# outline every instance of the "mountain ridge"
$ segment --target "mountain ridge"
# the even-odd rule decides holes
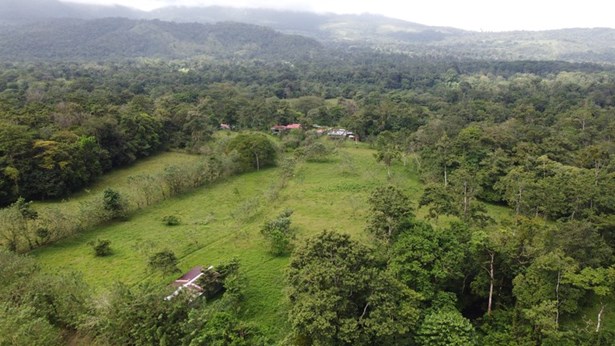
[[[199,56],[206,59],[231,59],[235,58],[256,59],[291,59],[311,54],[323,48],[318,41],[301,36],[283,34],[268,28],[242,23],[221,23],[211,24],[166,22],[158,20],[138,20],[123,18],[103,18],[90,20],[76,19],[53,19],[0,29],[0,57],[6,60],[59,60],[120,59],[145,57],[179,59]]]
[[[171,6],[148,12],[122,7],[96,6],[49,0],[5,0],[0,5],[0,23],[29,32],[27,25],[38,26],[37,22],[52,19],[74,18],[92,20],[108,17],[120,17],[135,20],[156,20],[190,25],[195,23],[210,24],[225,22],[236,22],[267,27],[285,34],[298,35],[317,40],[324,44],[340,47],[358,47],[413,56],[454,56],[467,59],[500,60],[559,60],[573,62],[589,62],[615,64],[615,29],[605,28],[575,28],[541,31],[478,32],[446,27],[429,26],[386,17],[381,15],[365,14],[356,15],[322,14],[309,12],[215,6],[197,7],[185,7]],[[161,56],[189,57],[187,48],[184,52],[163,54]],[[1,44],[15,44],[5,35]],[[17,34],[25,41],[37,40]],[[149,42],[155,45],[163,45],[169,42]],[[5,27],[0,27],[3,32],[11,31]]]

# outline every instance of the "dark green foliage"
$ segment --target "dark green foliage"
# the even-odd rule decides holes
[[[296,343],[320,345],[349,344],[359,345],[368,344],[394,344],[402,340],[413,330],[418,317],[417,301],[418,295],[388,274],[375,259],[371,250],[351,240],[349,236],[331,232],[324,232],[316,237],[308,240],[305,245],[297,249],[292,257],[288,276],[290,288],[289,295],[291,306],[289,318]]]
[[[113,218],[123,218],[126,216],[125,211],[125,202],[119,192],[110,188],[106,188],[103,193],[103,208],[111,214]]]
[[[460,241],[461,234],[455,234],[453,228],[439,228],[435,229],[429,224],[422,222],[417,222],[401,234],[392,246],[392,251],[390,257],[389,267],[396,278],[421,294],[430,301],[437,292],[448,289],[453,290],[462,285],[465,254],[464,249],[465,245]]]
[[[388,186],[375,189],[370,196],[368,202],[370,206],[370,214],[368,222],[368,230],[379,239],[389,242],[392,242],[397,236],[411,221],[414,216],[410,198],[401,190],[389,184]]]
[[[21,345],[25,346],[30,345],[62,345],[59,330],[50,324],[44,317],[37,316],[35,308],[27,306],[16,307],[5,303],[0,303],[0,313],[3,317],[0,317],[0,345]]]
[[[417,344],[423,346],[467,346],[476,345],[474,329],[470,321],[462,316],[458,311],[453,308],[443,308],[445,309],[433,311],[426,316],[417,332]]]
[[[226,291],[227,287],[226,280],[233,281],[238,280],[239,270],[239,264],[238,260],[234,259],[228,263],[221,264],[216,267],[212,267],[203,269],[203,274],[197,281],[197,285],[203,288],[203,296],[207,299],[211,299]],[[230,294],[240,294],[241,286],[234,287],[230,285],[236,290]]]
[[[43,273],[32,258],[0,250],[0,309],[2,313],[0,317],[0,344],[13,345],[44,344],[54,345],[59,344],[62,330],[75,330],[79,328],[91,310],[90,291],[78,273],[66,273],[62,275],[58,275]]]
[[[290,227],[291,223],[290,215],[292,215],[293,211],[289,209],[285,209],[276,219],[266,221],[264,225],[261,228],[261,233],[265,238],[269,244],[269,250],[272,255],[277,256],[281,256],[289,253],[292,248],[292,244],[291,243],[294,237],[294,233]]]
[[[159,271],[166,275],[173,273],[180,272],[177,266],[178,260],[174,252],[168,250],[164,250],[153,254],[149,257],[148,262],[148,267],[153,271]]]
[[[274,165],[276,156],[276,149],[266,135],[259,133],[241,133],[235,137],[229,142],[227,150],[230,152],[235,151],[238,155],[239,170],[242,171],[258,170],[262,168]]]
[[[180,224],[181,222],[179,218],[177,216],[173,215],[169,215],[162,218],[162,222],[167,226],[176,226]]]
[[[97,239],[94,243],[94,241],[89,242],[88,245],[90,245],[94,251],[94,255],[98,257],[103,257],[108,256],[112,254],[112,250],[110,246],[111,242],[109,240],[101,239]]]
[[[190,315],[188,335],[187,339],[190,345],[197,346],[208,346],[212,345],[221,346],[261,346],[270,345],[272,341],[268,339],[258,327],[254,325],[240,321],[237,317],[227,312],[215,311],[200,311],[194,310]]]
[[[133,287],[122,284],[116,284],[110,291],[106,300],[98,309],[93,321],[91,333],[104,343],[123,345],[173,345],[180,341],[184,335],[183,324],[187,319],[192,307],[189,303],[189,295],[181,294],[170,300],[164,300],[164,293],[157,287],[151,285],[143,284]]]

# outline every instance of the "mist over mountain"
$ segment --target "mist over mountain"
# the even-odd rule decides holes
[[[300,36],[283,34],[268,28],[240,23],[222,23],[210,24],[165,22],[156,20],[135,20],[123,18],[104,18],[91,20],[75,19],[53,19],[10,27],[0,31],[0,58],[7,60],[49,60],[118,59],[143,57],[166,58],[183,58],[196,57],[216,59],[290,59],[318,54],[322,45],[315,40]]]
[[[138,10],[120,6],[103,6],[82,4],[67,2],[61,2],[57,0],[2,0],[0,3],[0,23],[7,24],[19,24],[53,18],[72,18],[89,19],[109,17],[118,17],[137,18],[142,17],[144,13]]]
[[[335,47],[359,47],[414,56],[450,56],[469,59],[524,60],[561,60],[575,62],[615,63],[615,30],[606,28],[586,29],[568,29],[547,31],[475,32],[445,27],[433,27],[372,14],[354,15],[322,14],[264,9],[243,9],[217,6],[203,7],[167,7],[148,12],[117,6],[99,6],[79,4],[54,0],[3,0],[0,4],[0,43],[2,56],[26,58],[27,52],[34,53],[37,47],[47,47],[51,53],[38,52],[33,57],[55,56],[59,57],[76,56],[82,57],[139,56],[187,57],[214,51],[218,43],[208,46],[203,42],[185,41],[166,31],[173,26],[162,22],[182,23],[196,31],[195,23],[208,24],[234,22],[267,27],[285,34],[301,35]],[[95,21],[91,23],[69,21],[65,19],[91,20],[117,16],[141,21],[129,28],[124,24],[114,29],[109,26],[110,21]],[[75,39],[74,30],[85,30],[80,39]],[[97,36],[96,32],[105,32],[105,39]],[[53,19],[57,20],[51,24],[39,22]],[[80,49],[70,45],[79,41]],[[131,40],[135,41],[133,46],[125,47]],[[257,39],[255,44],[262,46],[263,41]],[[234,42],[223,42],[230,47]],[[115,47],[123,50],[114,52]],[[260,28],[254,32],[264,32]],[[290,53],[286,50],[281,55]]]

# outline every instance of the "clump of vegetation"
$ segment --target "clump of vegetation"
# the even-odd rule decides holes
[[[276,151],[274,146],[267,136],[261,133],[241,133],[230,141],[227,148],[229,152],[234,151],[238,154],[237,160],[239,164],[239,170],[243,172],[253,170],[259,170],[262,168],[275,165]]]
[[[333,146],[325,144],[319,141],[317,141],[296,149],[295,155],[304,159],[310,162],[320,162],[325,161],[335,152],[335,148]]]
[[[173,215],[168,215],[162,218],[164,225],[169,226],[175,226],[180,224],[181,222],[181,221],[177,216]]]
[[[203,288],[203,296],[207,299],[211,299],[216,297],[223,293],[226,295],[227,291],[232,295],[236,295],[239,300],[241,293],[241,285],[238,285],[241,281],[239,277],[239,261],[233,258],[230,262],[221,264],[216,267],[210,267],[203,270],[203,275],[201,275],[197,281],[197,285]]]
[[[288,254],[292,249],[292,241],[294,238],[294,233],[291,227],[291,221],[290,217],[293,212],[291,209],[286,209],[279,214],[277,218],[265,222],[261,229],[261,233],[265,238],[269,244],[269,252],[275,256],[280,256]]]
[[[126,202],[119,192],[110,188],[106,188],[103,193],[103,208],[110,213],[113,219],[124,219],[127,217],[126,210]]]
[[[88,242],[88,246],[89,245],[93,248],[95,256],[99,257],[103,257],[111,255],[112,251],[111,247],[110,246],[111,242],[110,240],[102,239],[98,239],[95,241]]]
[[[168,249],[155,253],[149,257],[148,262],[148,267],[153,271],[157,271],[161,272],[166,275],[171,273],[180,272],[177,266],[178,260],[174,252]]]
[[[368,229],[376,238],[390,242],[399,234],[414,215],[410,199],[402,190],[389,184],[388,186],[376,188],[370,196],[368,202],[370,206],[370,214],[368,222]]]

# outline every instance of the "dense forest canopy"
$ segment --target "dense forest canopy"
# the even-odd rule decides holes
[[[454,55],[454,48],[412,52],[319,41],[248,24],[224,23],[203,25],[114,18],[89,21],[78,19],[5,27],[0,30],[0,56],[7,58],[0,64],[0,206],[0,245],[0,343],[51,344],[66,342],[65,336],[84,335],[86,340],[106,344],[266,345],[273,342],[302,345],[537,345],[610,345],[615,339],[614,326],[603,323],[613,304],[615,223],[615,69],[610,65],[582,62],[476,59]],[[87,210],[98,223],[126,221],[131,211],[155,204],[154,189],[163,199],[230,176],[277,165],[280,172],[273,189],[277,194],[295,175],[298,162],[322,162],[335,151],[332,144],[316,137],[315,128],[345,128],[372,147],[375,164],[385,164],[390,185],[376,187],[366,200],[365,243],[334,231],[324,231],[306,240],[296,240],[290,209],[261,226],[271,256],[287,262],[288,334],[284,340],[270,340],[267,332],[239,318],[245,298],[241,264],[236,260],[219,264],[202,279],[216,286],[208,300],[192,301],[188,294],[169,301],[159,283],[130,286],[117,283],[100,302],[77,274],[48,274],[30,257],[19,255],[84,230],[81,219],[50,223],[31,201],[58,200],[90,186],[104,173],[170,149],[204,156],[195,168],[167,167],[160,178],[153,177],[137,207],[130,210],[124,196],[109,187],[98,205]],[[421,195],[411,196],[389,179],[394,165],[404,165],[421,179]],[[162,251],[149,256],[148,265],[153,272],[176,273],[178,260],[173,252]],[[112,257],[112,243],[101,238],[90,244],[98,257]],[[273,126],[299,123],[302,127],[274,138],[263,134]],[[512,216],[507,220],[489,212],[489,205],[506,206]],[[243,204],[248,219],[260,200],[247,200]],[[171,214],[162,219],[169,228],[182,222]],[[222,128],[229,136],[216,136]]]

